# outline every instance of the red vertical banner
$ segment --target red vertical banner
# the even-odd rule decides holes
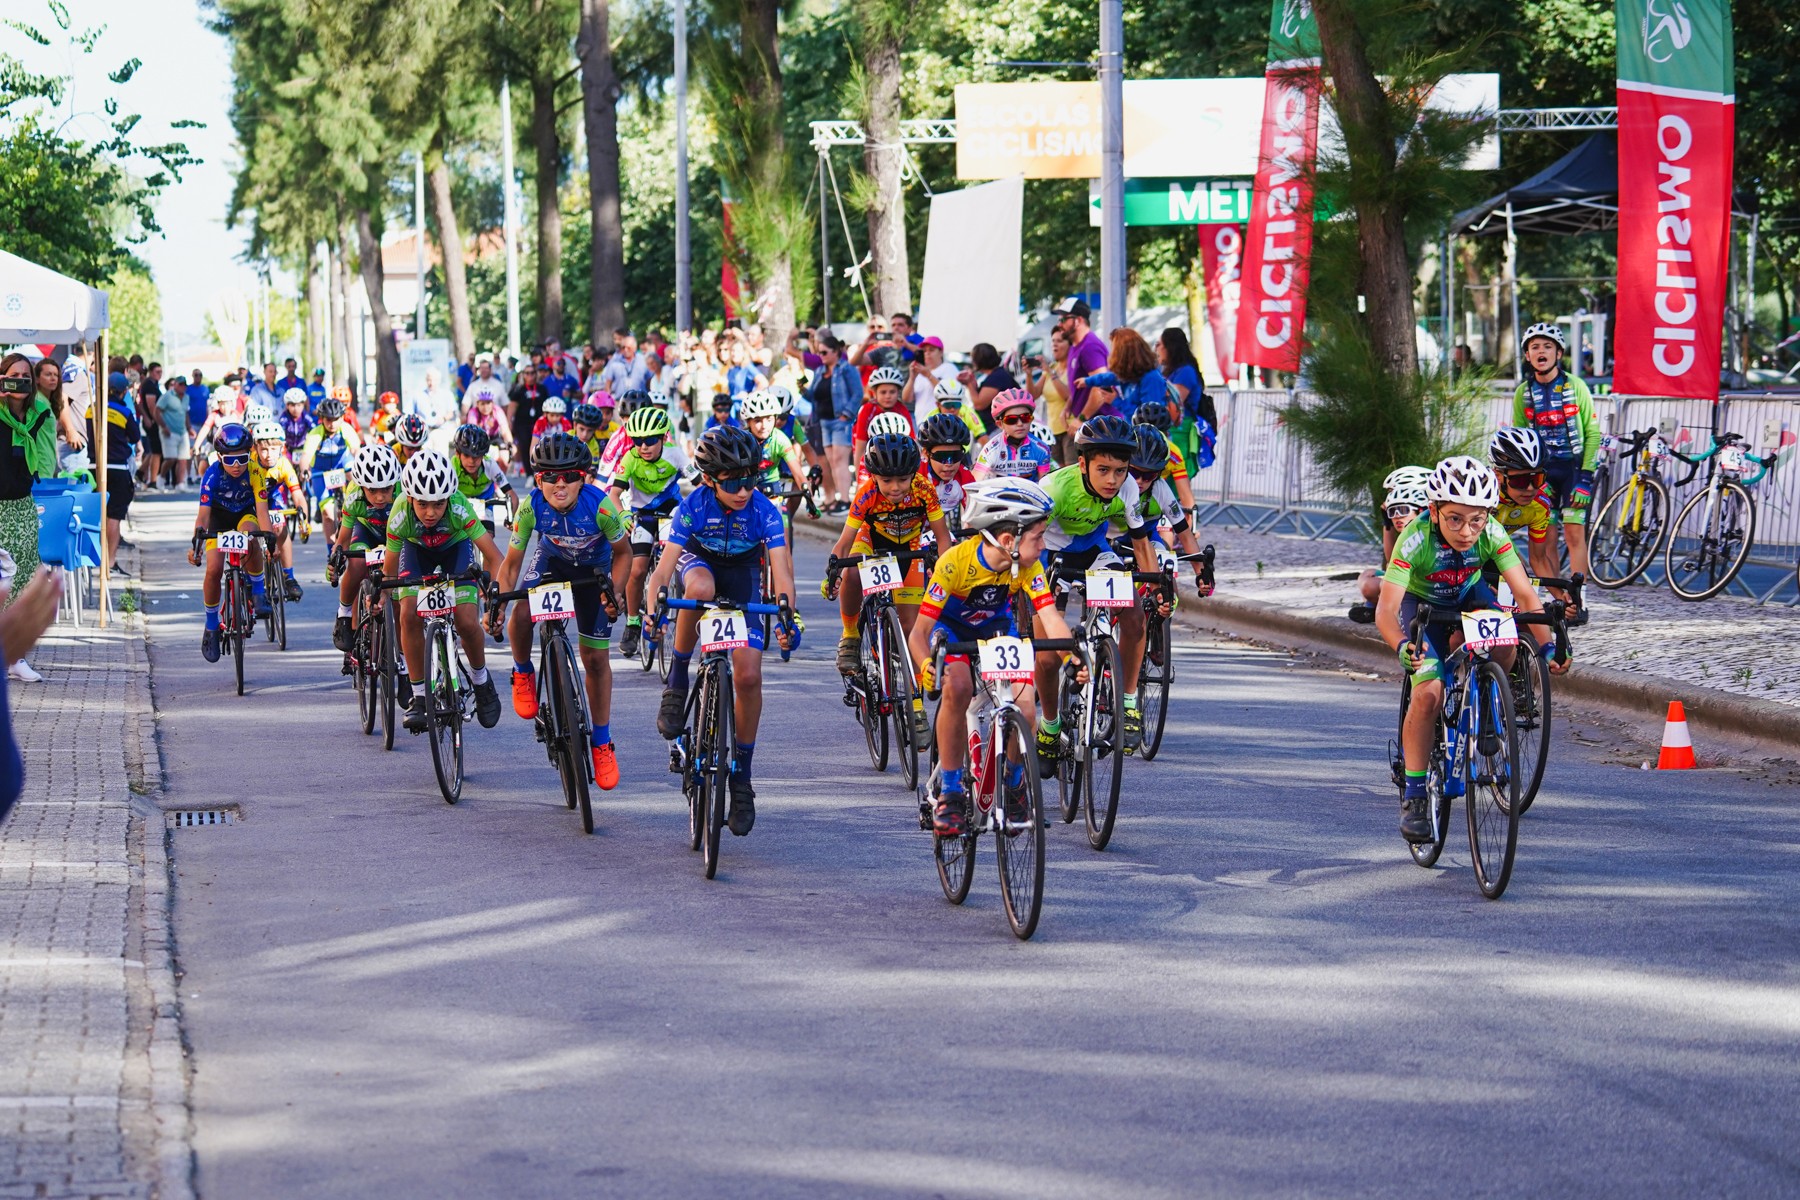
[[[1199,226],[1208,322],[1222,379],[1228,386],[1236,376],[1235,346],[1244,241],[1243,228],[1235,224],[1209,224]]]
[[[732,211],[734,202],[727,198],[722,201],[722,235],[725,252],[722,257],[721,283],[724,311],[728,318],[740,316],[741,294],[740,282],[732,261],[735,245],[732,228]]]

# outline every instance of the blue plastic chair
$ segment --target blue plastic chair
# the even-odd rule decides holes
[[[67,531],[74,503],[73,498],[65,494],[39,495],[34,486],[34,497],[39,517],[38,550],[40,560],[47,566],[62,566],[68,539]]]
[[[98,493],[88,492],[65,497],[70,503],[69,511],[61,526],[62,540],[60,563],[64,570],[74,574],[76,586],[68,590],[74,622],[79,627],[83,598],[91,588],[97,597],[99,591],[93,584],[93,573],[100,565],[100,539],[103,535],[101,502]]]

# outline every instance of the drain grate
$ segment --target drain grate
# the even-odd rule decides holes
[[[168,826],[174,829],[229,825],[235,824],[240,814],[238,805],[173,810],[168,813]]]

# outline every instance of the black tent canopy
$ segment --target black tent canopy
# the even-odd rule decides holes
[[[1534,176],[1453,217],[1450,232],[1457,237],[1505,235],[1510,227],[1516,233],[1570,235],[1613,229],[1617,224],[1618,166],[1616,136],[1611,133],[1594,134]]]

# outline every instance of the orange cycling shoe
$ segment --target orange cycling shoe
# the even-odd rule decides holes
[[[515,669],[511,676],[513,705],[516,714],[522,719],[531,720],[537,716],[539,707],[536,692],[536,682],[535,673],[524,673]]]
[[[605,745],[592,747],[594,775],[600,789],[604,791],[610,791],[616,787],[620,778],[613,744],[609,742]]]

